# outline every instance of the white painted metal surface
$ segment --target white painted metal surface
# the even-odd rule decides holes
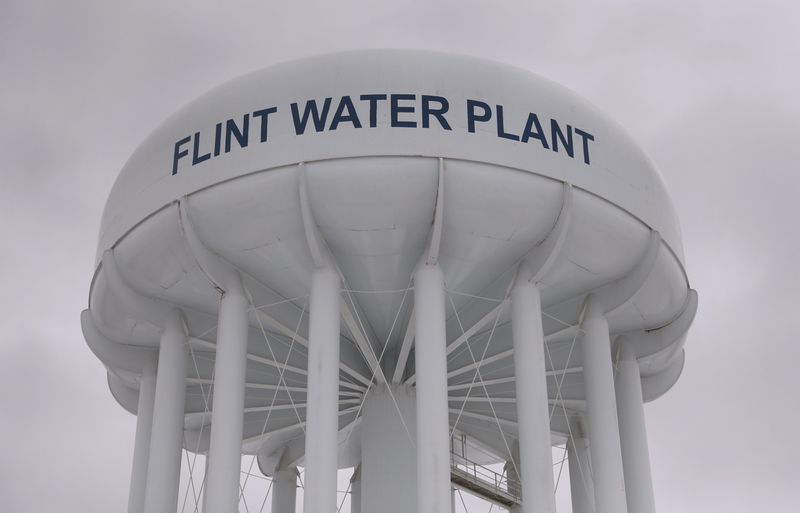
[[[631,513],[655,513],[656,509],[651,476],[649,452],[646,432],[639,364],[637,363],[633,346],[623,337],[618,342],[616,389],[619,426],[628,508]]]
[[[214,370],[213,407],[211,421],[212,428],[210,435],[209,458],[212,463],[209,468],[206,486],[206,506],[209,511],[233,511],[239,506],[239,477],[241,461],[240,455],[242,438],[247,344],[247,313],[248,304],[239,277],[234,275],[227,280],[225,292],[222,296],[219,308],[219,321],[216,356]]]
[[[516,382],[516,399],[519,434],[520,457],[515,468],[519,470],[522,488],[522,513],[555,513],[554,484],[552,464],[550,424],[547,394],[544,337],[541,321],[541,305],[539,289],[528,280],[532,277],[528,269],[522,268],[511,294],[512,306],[512,324],[514,344],[514,358]]]
[[[155,513],[171,513],[176,510],[178,498],[178,485],[180,476],[183,417],[185,398],[185,384],[187,368],[187,357],[185,349],[186,339],[182,317],[176,310],[168,313],[160,343],[153,414],[153,423],[148,461],[148,468],[144,511]]]
[[[608,325],[600,301],[591,294],[587,299],[583,321],[581,325],[584,331],[581,342],[581,350],[583,357],[583,375],[586,382],[586,407],[589,432],[591,459],[594,483],[595,507],[597,513],[623,513],[627,512],[623,466],[620,444],[610,343],[608,332]]]
[[[331,268],[321,268],[313,272],[310,300],[308,400],[306,434],[306,473],[305,484],[315,492],[304,495],[304,513],[336,512],[337,473],[338,395],[339,330],[340,318],[339,306],[340,278]]]
[[[144,366],[139,383],[139,395],[137,413],[137,421],[129,496],[128,513],[144,513],[144,507],[148,465],[151,437],[156,386],[156,363],[153,359]]]
[[[337,468],[357,465],[365,458],[362,401],[378,386],[416,388],[416,475],[406,485],[422,511],[446,511],[450,506],[448,433],[463,432],[485,448],[482,463],[509,461],[517,437],[523,446],[520,479],[542,510],[551,511],[542,447],[551,442],[572,444],[582,422],[588,421],[597,512],[625,510],[621,447],[641,446],[638,415],[627,409],[635,377],[626,375],[615,396],[611,371],[611,341],[622,334],[628,342],[627,368],[639,367],[643,403],[661,396],[679,379],[685,357],[683,345],[698,303],[685,274],[678,222],[657,170],[620,127],[572,92],[523,70],[470,58],[415,51],[375,50],[317,57],[272,67],[225,84],[181,109],[148,137],[123,168],[105,209],[88,307],[81,319],[88,345],[108,368],[111,393],[124,408],[136,414],[146,364],[160,351],[146,496],[151,511],[168,511],[173,501],[181,419],[186,449],[211,453],[207,512],[236,508],[239,453],[256,454],[263,472],[306,467],[306,512],[334,511]],[[181,310],[187,332],[164,334],[165,319]],[[510,292],[520,262],[531,271],[530,287]],[[135,464],[131,500],[139,494],[141,471]],[[230,277],[240,276],[242,292],[231,295]],[[597,309],[583,312],[589,294],[596,298]],[[181,338],[182,364],[174,342]]]
[[[434,262],[421,264],[414,274],[414,299],[417,306],[415,314],[416,351],[415,364],[417,373],[416,396],[416,450],[417,512],[422,513],[435,513],[451,510],[450,478],[449,435],[446,370],[445,297],[443,275],[438,265]]]

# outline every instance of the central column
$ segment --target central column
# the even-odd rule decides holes
[[[646,432],[640,371],[635,352],[630,342],[623,337],[620,341],[616,393],[627,502],[630,513],[655,513],[655,505]]]
[[[340,277],[332,268],[318,268],[313,272],[309,306],[309,342],[308,365],[307,420],[305,439],[305,476],[304,513],[335,513],[337,508],[337,477],[338,463],[337,458],[340,333]]]
[[[152,429],[156,382],[156,362],[154,358],[152,361],[148,362],[143,370],[139,385],[139,396],[137,412],[137,420],[133,460],[131,476],[128,509],[128,513],[144,513],[144,506],[149,454]]]
[[[596,513],[626,513],[627,509],[616,405],[612,360],[608,325],[601,305],[595,297],[591,295],[587,298],[582,328],[584,332],[580,346],[582,355],[586,400],[586,417],[588,421],[591,459],[593,471]]]
[[[248,303],[239,276],[230,279],[220,304],[215,361],[209,457],[210,461],[206,487],[205,511],[209,513],[225,513],[238,511],[239,498],[239,480],[241,468],[241,454],[248,330],[247,313]]]
[[[451,510],[449,441],[449,416],[448,411],[444,281],[439,265],[421,264],[414,274],[415,326],[415,350],[417,414],[417,513],[443,513]]]
[[[297,469],[293,467],[277,469],[273,475],[272,492],[271,513],[295,513],[297,481],[298,475]]]
[[[384,385],[372,387],[368,394],[363,407],[363,419],[361,429],[361,465],[360,470],[361,510],[365,513],[404,513],[415,512],[417,505],[417,483],[416,479],[417,461],[413,440],[416,424],[416,402],[413,388],[403,385],[391,385],[391,391]]]
[[[149,513],[174,513],[177,507],[184,419],[186,375],[187,369],[186,336],[181,315],[176,310],[168,316],[160,341],[153,415],[153,423],[149,453],[145,505],[144,512]]]
[[[522,512],[527,513],[555,513],[554,485],[549,414],[545,368],[545,352],[541,313],[540,292],[530,280],[527,271],[523,265],[511,294],[512,304],[512,329],[516,391],[516,403],[519,432],[519,448],[520,456],[517,461],[522,492]]]

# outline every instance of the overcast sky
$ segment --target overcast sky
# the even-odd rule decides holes
[[[701,299],[698,317],[689,335],[685,373],[671,392],[646,407],[656,498],[660,513],[716,512],[800,512],[800,339],[800,226],[796,200],[800,194],[800,100],[800,1],[710,1],[396,1],[270,2],[225,2],[148,2],[0,0],[0,284],[0,510],[7,513],[52,511],[90,513],[125,511],[135,419],[116,404],[106,388],[104,367],[90,354],[80,333],[79,312],[86,307],[102,205],[119,170],[139,142],[178,107],[219,83],[277,62],[328,51],[374,47],[409,47],[453,51],[511,63],[556,80],[586,97],[632,132],[660,168],[682,221],[688,274]]]

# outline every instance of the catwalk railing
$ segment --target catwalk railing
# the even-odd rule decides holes
[[[455,452],[451,452],[451,480],[453,484],[469,491],[483,498],[507,507],[520,503],[520,483],[514,479],[510,479],[504,474],[498,473],[489,468],[469,460]]]

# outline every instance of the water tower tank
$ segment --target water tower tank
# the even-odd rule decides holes
[[[335,512],[337,468],[355,467],[352,504],[363,512],[450,512],[451,487],[460,486],[509,508],[529,512],[554,511],[551,444],[568,444],[574,510],[612,513],[654,511],[642,404],[664,394],[680,376],[684,362],[683,344],[698,302],[685,273],[679,223],[658,171],[633,140],[613,121],[569,90],[524,70],[467,57],[418,51],[374,50],[326,55],[273,66],[231,81],[187,104],[150,135],[125,164],[109,196],[103,216],[88,309],[81,314],[86,341],[108,369],[108,384],[118,403],[138,417],[129,511],[175,512],[182,448],[208,456],[203,498],[206,512],[235,511],[238,503],[241,454],[256,454],[262,471],[273,478],[273,511],[293,508],[298,465],[305,468],[305,513]],[[496,462],[508,462],[492,484],[475,469]]]

